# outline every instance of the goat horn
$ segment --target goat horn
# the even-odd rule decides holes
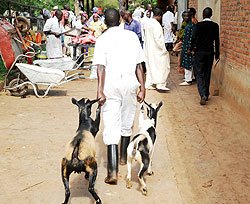
[[[100,100],[100,98],[96,99],[95,98],[92,102],[91,100],[91,104],[93,104]]]

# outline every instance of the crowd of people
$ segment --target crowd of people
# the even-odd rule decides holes
[[[45,24],[43,30],[46,35],[46,39],[47,55],[48,58],[55,58],[62,57],[70,54],[73,58],[73,48],[67,45],[72,41],[72,37],[80,36],[82,34],[92,34],[97,39],[107,28],[104,22],[104,18],[102,8],[94,7],[92,11],[92,15],[93,16],[89,17],[86,11],[81,11],[80,9],[79,15],[76,16],[72,10],[70,9],[69,5],[64,5],[62,11],[56,5],[50,13],[46,8],[43,12],[43,16],[45,20]],[[84,47],[83,49],[77,49],[77,57],[83,52]],[[53,47],[50,47],[51,37],[52,39],[52,43]],[[59,46],[54,50],[56,44]],[[61,40],[61,46],[58,45]],[[50,51],[53,49],[52,53]]]

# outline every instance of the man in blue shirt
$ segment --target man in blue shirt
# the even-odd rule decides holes
[[[140,41],[142,47],[143,43],[142,45],[142,39],[141,26],[139,22],[132,18],[132,14],[131,12],[127,10],[124,14],[124,18],[125,22],[124,27],[125,30],[129,30],[135,32],[137,35]]]

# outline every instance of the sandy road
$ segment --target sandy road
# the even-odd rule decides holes
[[[146,197],[140,193],[138,181],[136,175],[138,171],[138,166],[134,164],[132,177],[133,185],[132,189],[128,190],[125,183],[126,166],[120,166],[118,186],[106,185],[103,181],[106,175],[106,148],[102,141],[102,125],[97,137],[97,147],[98,175],[95,187],[104,204],[127,203],[150,204],[154,203],[175,204],[209,204],[217,203],[221,204],[250,203],[250,171],[250,123],[233,111],[232,107],[221,97],[211,97],[207,106],[200,106],[196,85],[185,87],[178,86],[182,79],[181,75],[177,74],[173,63],[169,83],[171,93],[160,93],[153,91],[147,91],[147,101],[156,103],[163,101],[164,105],[159,113],[157,127],[158,137],[153,162],[154,176],[145,176],[149,191]],[[64,151],[64,146],[74,134],[78,124],[78,118],[77,107],[70,102],[72,97],[79,99],[83,97],[95,98],[97,81],[85,79],[71,82],[52,90],[47,98],[41,99],[36,98],[32,92],[27,98],[22,99],[1,94],[0,99],[0,149],[1,153],[0,162],[0,199],[2,204],[23,203],[41,203],[52,204],[61,203],[64,199],[64,190],[60,175],[60,164]],[[82,175],[72,174],[70,180],[71,195],[70,204],[95,203],[87,190],[87,182]],[[136,132],[138,123],[136,118],[134,132]]]

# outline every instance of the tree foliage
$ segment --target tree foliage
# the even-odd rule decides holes
[[[95,5],[96,7],[100,7],[106,10],[106,9],[113,8],[118,9],[119,7],[119,0],[95,0]]]
[[[133,0],[129,1],[129,10],[134,11],[136,7],[137,8],[139,6],[145,9],[148,9],[146,8],[147,4],[151,4],[153,8],[157,7],[157,2],[158,4],[157,0]]]

